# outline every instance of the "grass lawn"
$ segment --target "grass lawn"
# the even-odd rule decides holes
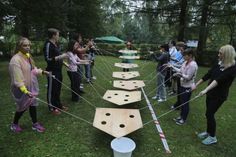
[[[20,121],[20,125],[23,127],[24,131],[19,134],[12,133],[8,127],[12,121],[15,110],[15,106],[9,90],[10,84],[10,80],[8,70],[8,62],[1,61],[0,66],[0,156],[3,157],[61,157],[112,157],[113,155],[110,146],[110,142],[115,138],[95,128],[90,124],[82,121],[66,114],[62,114],[58,116],[54,116],[48,112],[46,104],[40,103],[38,107],[38,120],[45,125],[46,132],[41,134],[31,130],[31,120],[28,113],[24,114]],[[139,130],[132,133],[126,136],[136,141],[136,148],[133,153],[134,157],[163,157],[167,156],[172,157],[236,157],[236,103],[236,84],[234,80],[228,99],[216,114],[217,124],[217,133],[218,143],[211,146],[204,146],[196,136],[196,132],[204,131],[206,126],[205,117],[205,96],[190,102],[190,113],[186,125],[181,126],[177,126],[172,119],[178,116],[179,111],[174,111],[164,116],[159,119],[161,125],[172,153],[166,154],[154,123],[150,123]],[[112,71],[121,71],[121,69],[113,66],[115,62],[121,61],[113,57],[98,56],[95,64],[94,74],[97,78],[93,85],[97,89],[97,93],[89,84],[85,84],[85,89],[86,93],[83,97],[97,107],[107,107],[114,108],[118,106],[101,99],[107,89],[115,89],[112,86]],[[175,102],[176,97],[168,98],[169,101],[159,104],[150,98],[155,95],[156,82],[155,73],[156,63],[147,61],[136,61],[141,66],[137,69],[141,75],[138,79],[144,79],[146,84],[144,89],[150,100],[157,115],[161,115],[169,111],[171,105]],[[92,123],[94,118],[95,108],[90,105],[84,100],[79,103],[72,103],[70,100],[71,96],[71,92],[63,86],[61,94],[61,98],[64,103],[68,104],[69,112],[82,118]],[[46,77],[39,77],[40,87],[40,98],[46,102]],[[147,108],[140,111],[144,124],[152,119],[149,110]],[[147,106],[144,98],[143,101],[123,106],[126,108],[134,108],[138,109]],[[43,57],[34,57],[38,67],[45,68],[45,62]],[[63,70],[64,76],[63,81],[66,85],[71,86],[65,68]],[[199,67],[198,78],[202,77],[208,68]],[[200,90],[199,88],[192,96],[196,95]],[[205,83],[202,87],[206,87]]]

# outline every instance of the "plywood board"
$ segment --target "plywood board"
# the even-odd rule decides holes
[[[140,59],[140,56],[119,56],[119,58],[124,59],[131,59],[129,60],[134,59]]]
[[[138,71],[131,71],[129,72],[113,72],[112,77],[126,80],[140,76],[140,75]]]
[[[117,80],[113,81],[113,86],[117,88],[128,90],[134,90],[145,86],[144,82],[141,80],[131,80],[127,81],[121,80]]]
[[[116,90],[107,90],[103,97],[103,99],[113,103],[121,106],[122,105],[128,104],[136,102],[141,101],[141,91],[132,91]]]
[[[136,50],[120,50],[117,52],[128,54],[135,54],[139,52]]]
[[[122,137],[143,127],[142,121],[140,113],[138,109],[125,109],[105,108],[96,108],[95,117],[94,116],[93,126],[98,129],[103,131],[115,137]]]
[[[135,68],[139,66],[137,64],[129,63],[115,63],[116,68],[117,67],[130,69],[131,68]]]

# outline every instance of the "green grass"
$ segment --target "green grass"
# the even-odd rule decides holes
[[[25,113],[20,122],[25,131],[19,134],[15,134],[10,131],[9,125],[12,121],[15,110],[15,105],[10,93],[10,80],[8,70],[8,62],[1,62],[0,65],[0,100],[0,157],[43,157],[47,156],[64,157],[109,157],[113,156],[110,146],[110,142],[115,138],[95,128],[90,124],[84,122],[65,114],[54,116],[49,113],[46,105],[42,103],[38,106],[38,120],[43,123],[46,128],[46,132],[41,134],[31,131],[31,121],[28,113]],[[218,144],[211,146],[206,146],[202,145],[200,140],[196,137],[196,133],[204,130],[206,125],[205,118],[205,96],[198,99],[190,103],[190,113],[188,119],[187,124],[183,126],[178,126],[173,122],[172,118],[178,116],[178,111],[172,112],[160,118],[160,123],[163,130],[172,153],[167,156],[173,157],[232,157],[236,156],[236,122],[236,109],[235,105],[236,99],[235,81],[231,88],[230,94],[228,99],[216,114]],[[122,70],[112,65],[120,60],[112,57],[97,57],[96,62],[96,69],[93,74],[98,77],[94,85],[100,95],[96,94],[95,90],[86,83],[85,88],[86,94],[83,96],[94,105],[98,107],[117,107],[117,106],[101,99],[100,94],[102,97],[106,89],[114,89],[112,86],[112,71],[120,71]],[[127,135],[134,140],[137,146],[133,153],[133,157],[163,157],[168,155],[165,152],[158,133],[153,123],[150,123],[139,130]],[[144,88],[158,116],[169,111],[171,105],[175,102],[176,98],[169,99],[166,103],[158,104],[150,98],[155,95],[155,90],[156,85],[155,72],[156,62],[136,61],[141,66],[138,70],[142,74],[139,79],[143,79],[150,83]],[[94,117],[95,109],[83,100],[78,104],[70,102],[71,92],[63,86],[61,97],[62,101],[69,105],[69,112],[82,118],[92,123]],[[40,99],[46,100],[46,77],[39,77],[40,87]],[[152,119],[149,110],[147,108],[140,111],[144,124]],[[126,108],[141,108],[146,106],[145,100],[139,102],[123,106]],[[42,57],[36,57],[35,60],[38,67],[45,68],[45,62]],[[198,74],[199,79],[208,69],[201,67]],[[66,70],[64,69],[64,83],[70,85]],[[192,96],[196,95],[200,90],[199,88]],[[206,84],[200,87],[206,87]]]

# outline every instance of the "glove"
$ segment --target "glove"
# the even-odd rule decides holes
[[[30,92],[29,92],[25,86],[21,86],[20,89],[22,92],[32,98],[34,95]]]

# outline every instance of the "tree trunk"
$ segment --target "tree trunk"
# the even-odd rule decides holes
[[[26,11],[22,10],[21,21],[21,35],[28,38],[29,36],[29,30],[30,28],[29,23],[28,16]]]
[[[201,18],[200,27],[199,34],[198,45],[197,50],[198,54],[201,54],[202,52],[206,47],[207,31],[207,23],[209,8],[209,1],[207,0],[205,0],[203,6],[201,14]]]
[[[181,9],[179,17],[179,28],[178,37],[178,41],[184,41],[185,37],[186,21],[187,6],[188,4],[187,0],[181,0],[180,7],[181,5]]]

